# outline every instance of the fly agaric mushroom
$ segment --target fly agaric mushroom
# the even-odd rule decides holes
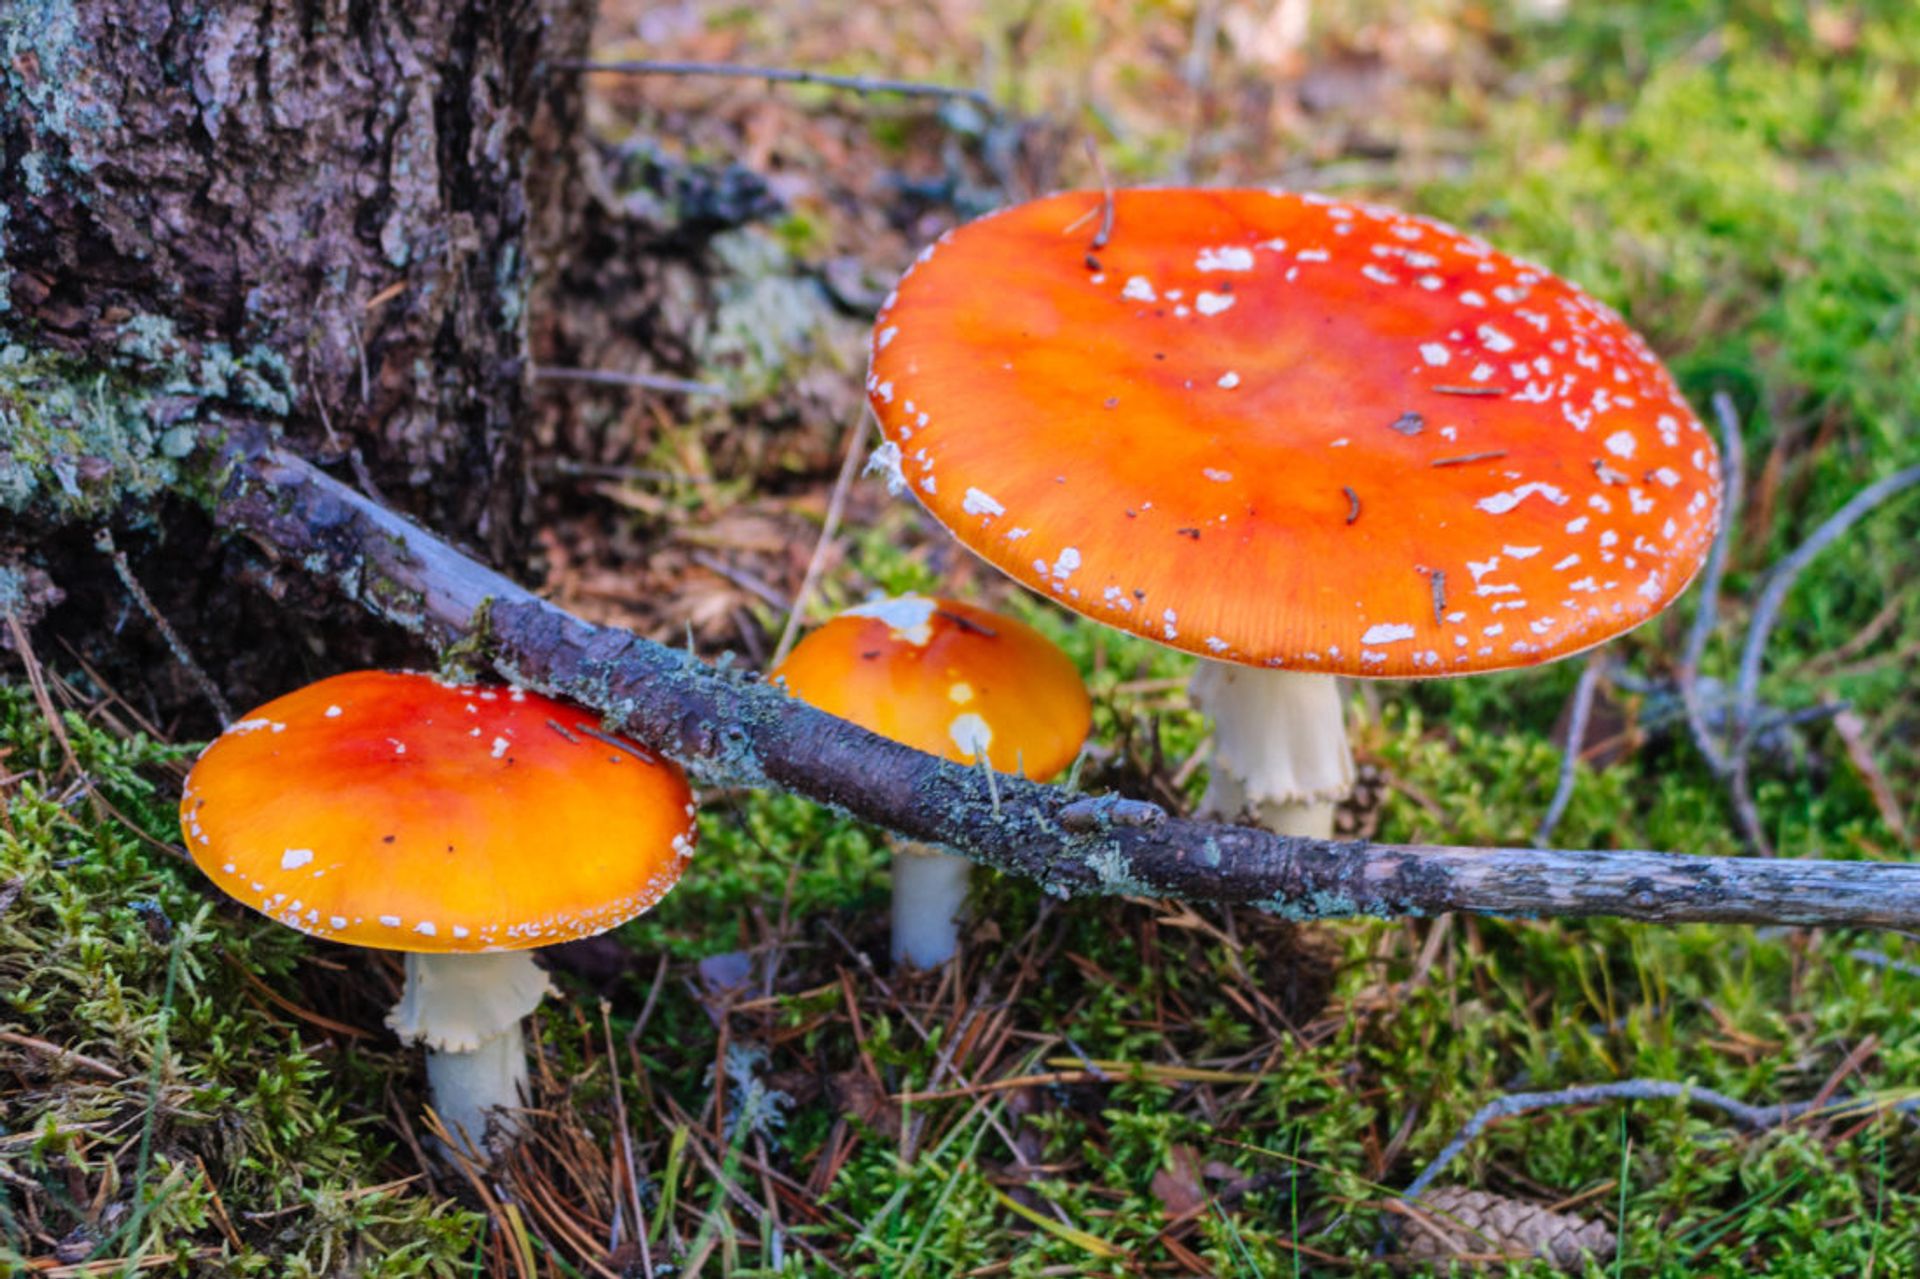
[[[1066,655],[1026,623],[962,603],[910,594],[851,608],[818,628],[797,645],[770,677],[784,681],[789,692],[819,709],[916,749],[964,764],[984,760],[991,768],[1047,781],[1073,761],[1090,728],[1090,700],[1078,672]],[[957,946],[957,918],[965,900],[969,862],[919,843],[898,847],[892,863],[892,956],[928,969],[950,960]]]
[[[404,1040],[424,1040],[431,1097],[449,1134],[480,1146],[491,1110],[517,1106],[528,1068],[520,1023],[550,988],[530,949],[596,934],[647,910],[676,883],[695,844],[694,805],[681,771],[633,744],[604,734],[582,709],[522,690],[447,683],[423,674],[365,671],[334,676],[267,703],[232,725],[197,759],[180,801],[183,835],[194,860],[221,890],[283,924],[332,941],[406,953],[406,985],[387,1023]]]
[[[1163,189],[1059,194],[983,217],[925,249],[877,316],[867,391],[887,439],[876,455],[966,545],[1003,571],[1083,615],[1204,657],[1191,691],[1216,724],[1209,813],[1252,817],[1276,830],[1325,836],[1353,773],[1334,676],[1417,678],[1528,666],[1575,653],[1645,622],[1682,591],[1702,562],[1718,521],[1716,448],[1656,357],[1613,311],[1565,281],[1436,221],[1372,204],[1274,191]]]

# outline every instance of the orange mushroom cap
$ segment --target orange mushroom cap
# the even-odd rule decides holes
[[[258,708],[209,745],[188,775],[180,807],[183,838],[199,867],[231,896],[302,932],[365,947],[416,952],[474,952],[535,948],[602,932],[648,909],[675,884],[693,850],[695,808],[681,771],[636,745],[599,734],[596,718],[579,708],[519,689],[445,683],[424,674],[366,671],[324,679]]]
[[[822,710],[914,748],[958,762],[973,763],[983,751],[991,768],[1044,781],[1072,762],[1091,727],[1089,696],[1072,661],[1035,629],[1015,619],[952,600],[907,595],[849,609],[807,635],[772,674],[795,696]]]
[[[1263,190],[1117,191],[1110,240],[1090,255],[1102,194],[1064,193],[1008,209],[951,232],[924,252],[877,316],[868,393],[888,441],[883,449],[917,499],[968,546],[1009,575],[1102,622],[1208,656],[1251,664],[1383,678],[1452,674],[1536,664],[1594,645],[1652,617],[1685,587],[1703,561],[1718,522],[1717,449],[1658,360],[1614,312],[1570,284],[1437,221],[1370,204]]]

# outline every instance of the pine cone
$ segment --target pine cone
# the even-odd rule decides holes
[[[1541,1206],[1479,1190],[1450,1186],[1428,1190],[1414,1205],[1420,1216],[1406,1216],[1399,1229],[1407,1257],[1422,1261],[1442,1261],[1463,1256],[1495,1254],[1512,1259],[1539,1257],[1563,1272],[1578,1272],[1586,1253],[1601,1261],[1611,1258],[1616,1248],[1616,1238],[1602,1221],[1586,1221],[1574,1215],[1553,1212]]]

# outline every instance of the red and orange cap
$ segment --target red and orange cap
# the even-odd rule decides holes
[[[951,600],[906,595],[849,609],[810,633],[772,674],[794,695],[820,709],[896,741],[957,762],[972,763],[983,753],[992,768],[1045,781],[1073,761],[1090,728],[1090,700],[1078,672],[1068,657],[1035,629],[1013,618]]]
[[[918,501],[975,551],[1011,576],[1099,621],[1216,659],[1381,678],[1463,673],[1542,663],[1607,639],[1654,615],[1685,587],[1703,560],[1719,518],[1716,448],[1658,360],[1616,314],[1572,285],[1441,223],[1374,205],[1264,190],[1117,191],[1111,238],[1092,256],[1087,249],[1104,200],[1099,192],[1065,193],[1008,209],[956,230],[923,253],[877,317],[868,390],[888,443],[882,448]]]
[[[651,907],[675,884],[694,848],[694,805],[681,771],[639,746],[600,734],[595,717],[577,707],[519,689],[446,683],[427,675],[370,671],[336,675],[270,702],[228,728],[197,760],[180,802],[183,836],[196,862],[228,894],[281,922],[313,935],[373,948],[421,952],[499,951],[543,946],[602,932]]]

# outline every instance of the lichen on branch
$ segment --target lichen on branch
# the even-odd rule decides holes
[[[374,613],[443,647],[464,643],[503,677],[601,710],[609,727],[661,749],[709,783],[778,787],[1010,873],[1027,876],[1057,895],[1124,893],[1250,904],[1295,919],[1432,914],[1445,911],[1552,916],[1612,915],[1654,921],[1768,922],[1920,928],[1920,866],[1683,856],[1636,850],[1481,849],[1316,840],[1175,817],[1139,801],[1108,800],[948,763],[821,713],[725,663],[715,666],[621,631],[593,626],[536,596],[273,443],[264,430],[234,430],[222,445],[226,474],[215,517],[274,557],[324,579]]]

